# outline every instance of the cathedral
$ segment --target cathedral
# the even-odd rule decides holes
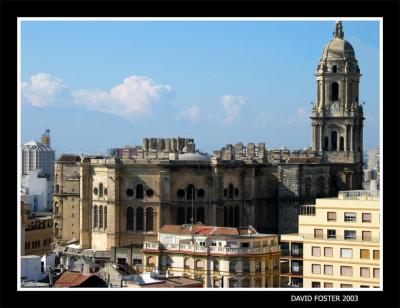
[[[143,144],[118,156],[108,157],[83,157],[64,155],[55,163],[54,226],[55,241],[79,240],[81,247],[104,251],[121,246],[157,240],[157,232],[166,224],[185,224],[201,222],[206,225],[239,227],[251,225],[261,233],[284,233],[297,232],[299,205],[315,203],[315,197],[336,196],[339,190],[362,189],[363,131],[363,111],[359,101],[359,81],[361,76],[353,47],[345,40],[341,21],[335,23],[333,38],[324,48],[316,70],[317,97],[311,111],[312,147],[306,150],[296,151],[266,149],[265,143],[229,144],[210,155],[196,151],[195,139],[185,138],[144,138]]]

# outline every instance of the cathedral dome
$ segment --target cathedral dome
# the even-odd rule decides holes
[[[350,43],[343,39],[344,35],[341,22],[339,20],[335,25],[335,31],[333,34],[334,38],[324,47],[322,55],[322,60],[330,59],[351,58],[355,58],[355,54],[354,49]]]
[[[330,41],[325,47],[323,50],[322,57],[324,59],[329,59],[348,58],[355,58],[355,53],[353,48],[351,44],[345,40],[340,38],[335,37],[335,38]]]

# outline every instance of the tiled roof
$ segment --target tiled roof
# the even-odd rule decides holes
[[[248,228],[239,228],[241,229],[230,227],[222,227],[206,226],[201,224],[193,225],[193,229],[191,229],[191,225],[165,225],[161,228],[160,233],[166,233],[180,235],[188,235],[192,234],[197,235],[214,235],[218,236],[225,235],[248,235]],[[252,235],[256,233],[252,231]]]
[[[87,280],[94,275],[87,275],[79,273],[73,272],[68,272],[66,271],[58,278],[54,285],[54,287],[75,287],[79,286]]]
[[[199,281],[193,279],[181,277],[171,277],[164,281],[156,283],[152,283],[146,284],[141,285],[142,288],[182,288],[199,287],[203,287],[203,282]]]

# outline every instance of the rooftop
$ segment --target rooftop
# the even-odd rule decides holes
[[[165,225],[161,228],[160,233],[163,233],[179,235],[194,235],[217,236],[237,236],[241,237],[248,236],[258,236],[256,235],[265,236],[270,234],[259,234],[252,226],[236,228],[234,227],[226,227],[206,226],[202,224],[197,224],[193,225],[189,224],[183,225]]]

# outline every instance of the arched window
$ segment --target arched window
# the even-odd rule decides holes
[[[187,200],[191,200],[193,199],[194,201],[195,197],[195,186],[191,184],[187,186],[186,194],[187,198]]]
[[[229,199],[233,199],[234,192],[234,188],[233,184],[229,184],[228,189],[228,197]]]
[[[202,189],[198,189],[197,194],[197,196],[201,198],[202,197],[204,197],[205,193],[206,192]]]
[[[214,260],[213,265],[213,270],[215,271],[219,271],[219,264],[218,260]]]
[[[340,138],[340,151],[344,151],[344,138],[342,135]]]
[[[56,193],[58,194],[60,190],[59,189],[60,187],[58,183],[56,186]]]
[[[179,207],[177,210],[177,214],[176,221],[177,224],[184,224],[185,222],[185,211],[183,207]]]
[[[195,264],[195,268],[199,270],[200,270],[204,269],[204,261],[202,260],[196,260]]]
[[[205,222],[204,217],[204,209],[203,207],[199,207],[198,209],[197,207],[197,221],[195,222],[200,222],[204,223]]]
[[[107,208],[105,205],[104,210],[104,227],[106,230],[107,226]]]
[[[231,261],[229,264],[229,272],[234,273],[236,273],[236,261]]]
[[[229,221],[228,226],[231,227],[232,227],[234,222],[233,221],[233,207],[229,207]]]
[[[147,265],[150,266],[154,266],[155,264],[155,258],[151,256],[150,255],[147,259]]]
[[[328,151],[329,141],[329,137],[325,136],[324,138],[324,142],[323,149],[324,151]]]
[[[331,100],[333,101],[337,101],[339,97],[338,98],[339,94],[339,84],[337,82],[333,82],[331,86]]]
[[[337,71],[337,65],[333,65],[332,70],[333,73],[336,73]]]
[[[239,227],[239,207],[237,206],[235,206],[234,213],[234,225],[235,227]]]
[[[190,267],[190,258],[185,258],[184,261],[184,267],[185,269],[189,269]]]
[[[127,209],[126,222],[126,227],[128,231],[133,231],[134,229],[134,211],[132,207],[128,207]]]
[[[321,176],[318,178],[317,185],[317,196],[319,196],[319,197],[324,195],[324,192],[325,180],[323,176]]]
[[[101,182],[99,185],[99,197],[102,197],[103,195],[103,185]]]
[[[242,279],[241,283],[241,287],[244,288],[249,288],[250,286],[250,280],[247,278],[243,278],[245,279]]]
[[[228,225],[228,211],[227,207],[224,207],[224,227],[227,227]]]
[[[185,191],[182,189],[178,189],[177,194],[177,196],[181,198],[185,196]]]
[[[140,183],[136,185],[136,199],[143,199],[144,195],[144,188],[143,184],[140,184]]]
[[[136,209],[136,231],[143,231],[144,229],[144,212],[143,208],[140,207]]]
[[[153,210],[151,207],[146,209],[146,232],[153,231]]]
[[[103,228],[103,207],[101,206],[99,206],[99,228]]]
[[[186,223],[188,224],[192,223],[192,208],[187,208],[186,211],[187,211],[186,214]]]
[[[98,227],[98,209],[96,204],[94,207],[93,217],[94,223],[93,222],[94,227]]]
[[[331,136],[331,151],[337,151],[337,133],[336,131],[332,131]]]

